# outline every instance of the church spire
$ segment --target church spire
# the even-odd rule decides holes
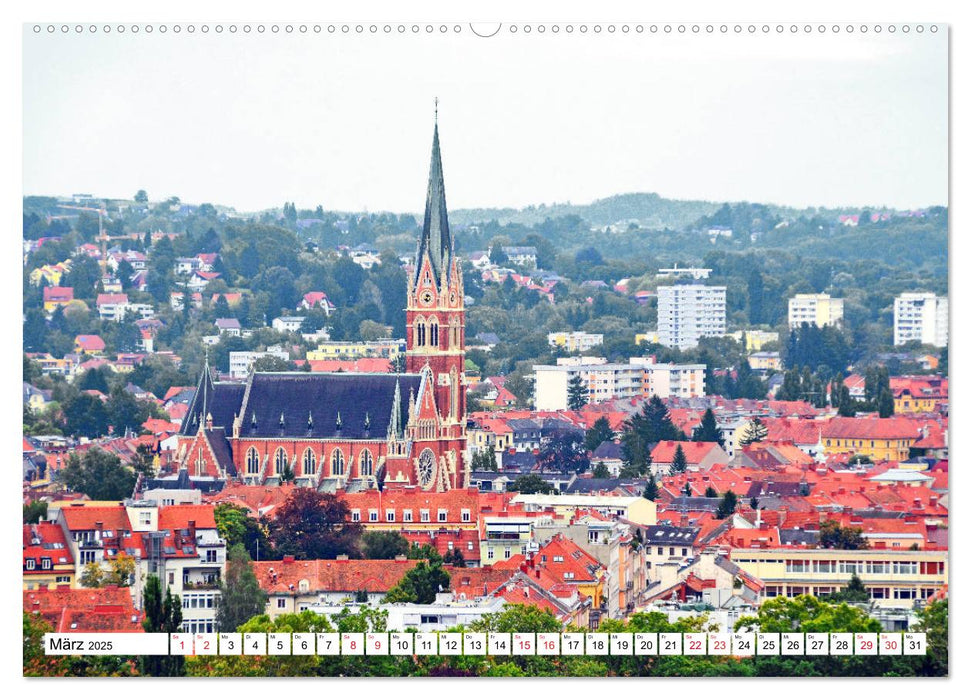
[[[438,129],[438,109],[436,97],[435,106],[435,123],[425,212],[422,231],[417,250],[415,262],[416,267],[415,282],[417,282],[424,254],[428,253],[436,283],[440,285],[449,275],[453,252],[453,247],[448,222]]]

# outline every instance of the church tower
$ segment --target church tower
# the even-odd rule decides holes
[[[436,109],[436,117],[424,219],[415,259],[415,270],[408,283],[406,318],[407,332],[406,372],[419,374],[426,366],[431,372],[436,407],[440,420],[440,439],[456,439],[464,436],[465,416],[464,368],[465,356],[465,342],[464,289],[461,268],[456,256],[448,222]]]

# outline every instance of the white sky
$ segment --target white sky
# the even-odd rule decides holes
[[[417,212],[423,205],[435,95],[440,97],[440,127],[450,208],[586,201],[623,192],[656,191],[667,197],[772,202],[781,204],[922,206],[947,202],[947,30],[917,34],[720,36],[607,34],[508,34],[482,40],[464,27],[460,35],[327,35],[326,24],[320,34],[159,34],[38,35],[24,28],[24,185],[26,194],[89,192],[103,196],[129,196],[143,187],[154,200],[176,195],[188,202],[210,201],[249,210],[295,201],[300,206]]]

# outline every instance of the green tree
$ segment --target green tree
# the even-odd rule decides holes
[[[705,498],[717,498],[718,495],[716,490],[712,486],[708,486],[705,491]]]
[[[732,490],[728,490],[723,496],[718,506],[715,517],[718,519],[724,519],[732,515],[736,510],[738,504],[738,500],[736,494]]]
[[[294,490],[277,509],[276,516],[269,524],[269,535],[275,549],[281,555],[290,555],[303,559],[332,559],[341,553],[356,558],[359,554],[358,543],[363,532],[363,525],[350,521],[350,510],[342,499],[332,494],[322,494],[311,488],[300,488]]]
[[[859,527],[842,527],[837,520],[826,520],[820,524],[819,539],[820,546],[824,548],[847,549],[851,550],[866,549],[870,547],[863,535],[863,529]]]
[[[153,573],[147,577],[143,590],[143,609],[145,617],[142,623],[145,632],[154,633],[171,633],[181,631],[182,615],[182,608],[179,596],[173,596],[167,587],[163,593],[161,580]],[[152,676],[184,676],[184,656],[171,655],[169,656],[144,656],[139,658],[139,667],[142,673]]]
[[[582,409],[589,401],[589,390],[582,378],[578,373],[569,378],[567,386],[567,402],[569,410],[578,411]]]
[[[390,531],[369,531],[364,533],[361,547],[364,558],[371,559],[393,560],[398,556],[406,556],[410,547],[410,542],[398,532]]]
[[[711,408],[707,408],[703,414],[701,422],[694,430],[692,436],[692,440],[702,442],[716,442],[724,449],[724,438],[722,430],[718,428],[716,418]]]
[[[214,517],[219,535],[226,540],[227,549],[231,550],[235,545],[244,545],[250,557],[257,560],[274,558],[271,545],[267,537],[266,529],[261,523],[251,516],[245,508],[231,503],[218,503],[214,509]]]
[[[548,494],[554,493],[554,487],[539,476],[534,474],[525,474],[516,478],[508,487],[508,491],[524,494],[533,494],[537,493]]]
[[[420,560],[414,568],[410,569],[398,583],[390,589],[385,597],[385,602],[392,603],[399,602],[425,604],[435,603],[437,593],[449,590],[450,578],[448,574],[439,563],[430,564]]]
[[[23,524],[38,523],[46,518],[48,509],[48,502],[39,500],[33,500],[23,505]]]
[[[236,543],[230,550],[227,558],[226,573],[219,586],[220,593],[217,611],[217,626],[220,631],[232,632],[249,619],[265,612],[267,596],[261,589],[252,568],[251,560],[244,546]]]
[[[118,457],[99,448],[95,447],[84,452],[82,457],[76,451],[69,455],[67,466],[58,473],[57,478],[69,490],[85,494],[94,500],[118,501],[131,497],[136,479],[135,473],[122,465]]]
[[[868,592],[862,581],[856,573],[853,573],[847,585],[840,590],[825,597],[828,602],[867,603],[870,597]]]
[[[605,464],[601,460],[594,469],[592,473],[592,477],[596,479],[606,479],[610,478],[610,474],[608,469]]]
[[[687,469],[687,461],[684,452],[680,443],[678,443],[673,456],[670,471],[674,474],[679,474],[684,473]]]
[[[133,198],[135,202],[140,204],[144,204],[148,202],[148,197],[147,192],[143,189],[139,189],[136,193]]]
[[[767,428],[758,416],[748,422],[743,430],[739,440],[739,445],[746,446],[758,442],[764,441],[768,436],[769,432]]]
[[[585,437],[585,448],[590,452],[594,451],[603,443],[614,439],[614,432],[611,428],[609,420],[606,416],[600,416],[587,431]]]
[[[643,498],[652,501],[656,501],[658,496],[658,486],[653,474],[653,472],[649,477],[643,493]]]
[[[877,402],[877,410],[880,418],[888,418],[894,414],[894,401],[892,392],[889,387],[885,387],[880,392]]]

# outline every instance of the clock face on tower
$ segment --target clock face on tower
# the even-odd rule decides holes
[[[431,449],[426,448],[421,453],[418,460],[417,475],[420,486],[424,489],[428,489],[431,485],[433,480],[435,468],[435,456]]]
[[[433,295],[430,290],[426,290],[421,293],[420,300],[422,304],[427,306],[432,304],[433,299]]]

